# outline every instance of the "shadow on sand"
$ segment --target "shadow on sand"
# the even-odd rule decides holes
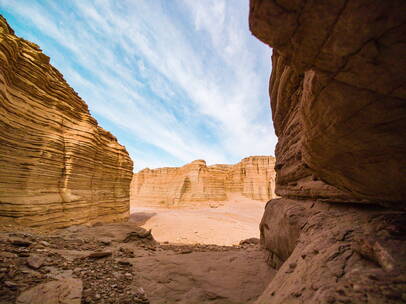
[[[129,220],[129,221],[134,223],[138,226],[142,226],[143,225],[151,218],[157,214],[158,213],[152,212],[136,212],[132,214],[131,213]]]

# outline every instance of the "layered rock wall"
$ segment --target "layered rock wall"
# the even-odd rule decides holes
[[[187,202],[218,201],[226,200],[228,193],[236,192],[240,193],[249,198],[266,201],[274,197],[274,183],[275,177],[274,168],[274,158],[269,156],[254,156],[243,159],[240,163],[233,165],[219,165],[207,166],[204,160],[197,160],[180,168],[173,168],[145,169],[134,175],[131,188],[131,199],[134,204],[140,203],[145,204],[177,205]]]
[[[275,169],[274,171],[275,161],[274,157],[264,156],[254,156],[245,158],[237,164],[231,167],[227,175],[225,183],[225,188],[226,192],[237,192],[242,194],[242,195],[252,199],[266,201],[275,197]]]
[[[279,141],[276,151],[277,184],[276,191],[280,196],[324,199],[330,201],[362,201],[398,206],[406,199],[406,161],[404,155],[406,148],[405,133],[406,129],[405,50],[405,1],[374,1],[358,0],[351,1],[251,1],[250,12],[250,28],[254,35],[274,48],[272,61],[273,67],[270,88],[271,103],[275,128]]]
[[[62,227],[74,224],[122,219],[129,215],[129,186],[132,176],[132,162],[125,148],[119,144],[114,136],[98,126],[97,122],[90,114],[86,104],[66,82],[63,77],[49,62],[49,57],[42,53],[38,46],[21,38],[16,37],[4,18],[0,16],[0,186],[0,221],[32,226]]]
[[[145,169],[134,175],[131,188],[131,201],[167,205],[177,205],[182,202],[193,201],[224,200],[226,196],[224,189],[224,181],[228,168],[220,166],[208,167],[204,160],[197,160],[180,168],[173,168]]]
[[[278,141],[276,149],[276,193],[283,198],[269,201],[260,226],[262,246],[268,251],[268,262],[279,271],[257,303],[404,303],[406,291],[405,239],[406,161],[406,86],[406,51],[406,2],[400,0],[382,1],[375,0],[331,1],[251,0],[249,24],[253,34],[273,48],[270,94],[273,120]]]

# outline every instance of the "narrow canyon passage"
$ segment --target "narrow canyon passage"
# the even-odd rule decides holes
[[[37,44],[17,36],[4,17],[0,14],[0,304],[311,304],[406,304],[406,39],[406,0],[250,0],[242,17],[235,2],[217,0],[211,12],[204,6],[188,8],[170,7],[169,1],[103,1],[107,7],[85,1],[25,2],[0,1],[1,8],[27,37],[38,38],[52,50],[61,48],[61,61],[78,60],[62,72],[90,95],[87,105]],[[130,149],[144,156],[141,165],[153,156],[171,154],[171,161],[180,167],[145,168],[135,174]],[[269,154],[265,138],[276,132],[275,155],[248,156],[252,147]],[[250,47],[243,39],[243,27],[251,42],[252,34],[266,45],[268,53]],[[274,130],[256,122],[265,118],[263,105],[269,102],[269,96]],[[237,150],[247,152],[235,164],[222,164]],[[269,92],[267,75],[261,83],[255,80],[264,67],[270,68]],[[230,22],[231,27],[218,31],[227,19],[246,20],[248,24]],[[185,11],[193,13],[196,20],[180,25]],[[100,126],[95,117],[110,125],[117,137]],[[133,135],[120,132],[125,128],[145,137],[128,140]],[[75,36],[90,44],[87,55]],[[75,27],[73,22],[79,15],[86,18]],[[206,55],[210,45],[218,56]],[[176,52],[185,40],[186,52]],[[151,167],[166,165],[160,158]],[[144,5],[152,3],[160,3],[153,10]],[[199,1],[185,1],[191,5],[201,5]],[[100,38],[92,39],[85,28]],[[203,49],[203,58],[193,56]],[[203,33],[199,39],[187,40]],[[131,62],[134,70],[126,71]]]

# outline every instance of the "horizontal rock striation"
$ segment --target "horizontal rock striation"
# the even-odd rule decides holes
[[[222,200],[226,200],[226,194],[224,190],[224,181],[227,171],[227,166],[218,166],[208,167],[204,160],[197,160],[180,168],[172,167],[174,168],[145,169],[134,175],[131,188],[131,200],[137,202],[167,205],[177,205],[182,202],[195,201]]]
[[[273,48],[270,94],[273,120],[278,142],[276,149],[276,193],[283,198],[269,201],[260,226],[262,246],[267,250],[269,264],[280,270],[256,303],[404,303],[406,292],[406,233],[405,229],[406,173],[406,92],[405,88],[406,52],[405,34],[406,30],[406,2],[401,0],[381,1],[377,0],[329,1],[281,0],[251,0],[249,22],[252,33]]]
[[[63,77],[49,62],[49,57],[42,53],[38,46],[21,38],[16,37],[4,18],[0,17],[0,187],[0,221],[32,226],[62,227],[75,224],[99,221],[110,221],[125,218],[129,215],[129,186],[132,176],[132,162],[125,148],[119,144],[114,136],[98,126],[97,122],[90,114],[86,104],[66,82]]]
[[[275,177],[274,168],[274,158],[270,156],[254,156],[245,158],[239,163],[235,165],[217,165],[207,166],[204,160],[197,160],[184,166],[177,168],[144,169],[134,175],[131,187],[131,199],[135,204],[139,203],[146,204],[178,205],[187,202],[220,201],[226,200],[228,193],[238,192],[247,197],[253,199],[266,201],[274,197],[274,181]]]
[[[235,192],[240,193],[244,196],[256,200],[261,200],[266,201],[276,197],[275,194],[275,158],[270,156],[252,156],[243,159],[237,164],[232,166],[228,172],[225,183],[225,188],[226,192]]]

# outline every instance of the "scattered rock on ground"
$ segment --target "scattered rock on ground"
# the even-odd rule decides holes
[[[42,234],[38,231],[33,231],[29,239],[32,244],[27,247],[13,245],[8,239],[14,238],[25,239],[24,234],[15,235],[13,227],[8,228],[14,233],[8,233],[0,229],[0,303],[34,303],[46,304],[50,303],[115,304],[147,304],[151,301],[155,304],[173,303],[188,304],[192,303],[207,304],[252,303],[265,287],[273,274],[272,270],[267,268],[261,253],[256,245],[233,246],[160,244],[155,241],[150,231],[140,228],[132,223],[116,223],[93,227],[82,227],[80,235],[67,229],[53,231]],[[65,288],[61,282],[78,279],[81,283],[81,299],[71,296],[78,290],[70,287]],[[62,295],[65,302],[52,302],[48,297],[59,293],[62,288],[69,292]],[[246,289],[234,292],[242,279]],[[111,242],[107,251],[103,242],[107,237]],[[129,234],[131,241],[123,244],[122,240]]]

